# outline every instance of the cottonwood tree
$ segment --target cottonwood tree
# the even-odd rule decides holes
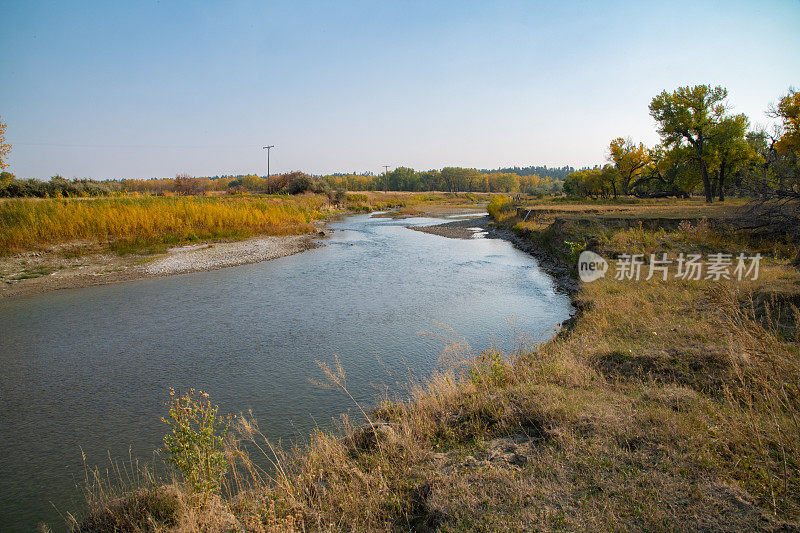
[[[642,170],[640,176],[632,185],[632,190],[637,196],[658,197],[666,197],[673,196],[681,198],[689,198],[688,191],[695,187],[699,180],[699,174],[695,167],[685,155],[686,147],[674,147],[668,150],[662,144],[658,144],[649,150],[650,161]]]
[[[458,167],[444,167],[439,174],[449,192],[456,192],[470,190],[472,184],[482,176],[476,169],[470,169]]]
[[[0,193],[10,185],[14,177],[12,173],[6,171],[2,171],[0,174]]]
[[[650,158],[648,149],[640,142],[637,146],[630,138],[624,139],[620,137],[611,141],[609,148],[609,159],[614,165],[622,194],[629,195],[631,186],[640,176],[643,168],[648,164]],[[611,183],[613,190],[614,198],[617,198],[618,191],[616,181],[612,179]]]
[[[653,99],[649,107],[651,116],[657,121],[659,133],[665,146],[672,147],[685,144],[691,147],[691,156],[700,168],[706,202],[713,203],[713,191],[709,167],[713,167],[714,153],[710,145],[719,133],[718,126],[725,117],[726,111],[724,101],[728,94],[726,89],[720,86],[698,85],[681,87],[672,92],[664,91]]]
[[[790,88],[787,94],[781,98],[777,105],[771,106],[767,114],[781,120],[781,124],[776,126],[771,133],[763,129],[748,133],[746,137],[748,144],[756,154],[748,168],[745,169],[745,184],[750,190],[751,195],[759,200],[750,202],[739,218],[742,227],[792,236],[795,243],[800,243],[800,92]],[[800,245],[793,263],[800,269]]]
[[[388,173],[385,179],[388,183],[388,187],[390,190],[403,191],[414,191],[417,187],[415,172],[413,169],[401,166],[394,169]]]
[[[616,168],[609,164],[607,164],[602,167],[587,168],[575,171],[567,175],[563,185],[563,189],[566,194],[572,196],[587,197],[594,198],[599,196],[605,198],[610,196],[612,192],[612,184],[618,180],[618,174]]]
[[[780,119],[780,124],[776,124],[771,131],[761,128],[746,133],[745,138],[750,150],[754,153],[754,157],[742,170],[741,185],[750,195],[765,200],[777,198],[800,200],[800,92],[790,89],[786,95],[782,97],[777,105],[771,106],[766,115]]]
[[[781,98],[777,105],[771,106],[768,115],[781,120],[783,129],[782,134],[775,144],[775,148],[781,153],[785,154],[792,151],[799,162],[800,160],[800,91],[790,87],[787,95]]]
[[[0,117],[0,171],[5,170],[8,166],[8,157],[11,151],[12,147],[9,143],[6,142],[5,133],[8,126],[2,121],[2,117]]]
[[[187,173],[180,173],[175,175],[174,184],[174,191],[178,194],[187,196],[197,194],[199,191],[195,180]]]
[[[715,129],[710,148],[714,151],[715,177],[714,181],[719,201],[725,201],[725,188],[730,177],[746,166],[748,162],[754,158],[756,154],[747,141],[745,136],[749,126],[749,121],[745,114],[741,114],[722,119]]]

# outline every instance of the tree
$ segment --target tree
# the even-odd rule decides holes
[[[648,163],[650,158],[648,149],[642,143],[634,144],[630,138],[626,139],[620,137],[611,141],[609,148],[609,161],[613,162],[616,169],[621,191],[625,195],[629,194],[631,186],[638,178],[641,174],[642,170]],[[615,199],[618,193],[616,184],[613,180],[611,183],[614,195]]]
[[[190,195],[194,195],[199,193],[199,189],[197,185],[196,180],[186,173],[180,173],[175,175],[174,184],[174,191],[178,194],[187,196]]]
[[[726,111],[724,101],[727,96],[727,90],[720,86],[699,85],[692,87],[681,87],[672,92],[664,91],[653,99],[649,107],[651,116],[658,122],[658,131],[666,147],[671,147],[689,144],[693,158],[699,166],[703,184],[706,202],[713,203],[713,190],[709,171],[714,155],[709,145],[713,140],[717,127],[724,117]]]
[[[756,155],[746,140],[745,135],[749,126],[749,119],[743,114],[733,116],[724,118],[716,127],[711,146],[715,154],[715,181],[719,201],[724,201],[726,181],[730,176],[736,173],[743,167]]]
[[[488,190],[492,192],[501,192],[510,193],[519,191],[520,180],[518,175],[510,173],[501,173],[497,172],[486,175],[487,185]]]
[[[400,166],[389,172],[386,178],[389,190],[404,191],[412,191],[417,190],[418,179],[417,174],[413,169]]]
[[[478,173],[478,171],[474,169],[467,169],[459,167],[444,167],[440,173],[440,175],[450,193],[468,190],[470,184],[473,178],[475,178]]]
[[[0,193],[9,186],[15,176],[11,173],[3,170],[0,174]]]
[[[422,190],[431,191],[439,189],[441,179],[439,171],[435,170],[426,171],[418,173],[419,178]]]
[[[607,165],[602,168],[598,167],[581,169],[568,174],[563,186],[563,190],[568,196],[588,197],[593,198],[598,196],[605,197],[609,196],[611,189],[609,182],[615,180],[616,170],[612,165]]]
[[[787,95],[781,98],[777,105],[771,107],[768,113],[768,115],[782,120],[783,131],[781,136],[775,144],[775,148],[781,153],[793,152],[800,162],[800,91],[790,88]]]
[[[665,197],[674,196],[680,198],[689,198],[688,191],[693,189],[699,181],[699,177],[696,167],[686,153],[689,148],[680,146],[667,150],[660,143],[649,150],[650,162],[643,168],[639,177],[632,185],[632,192],[638,196],[655,197]]]
[[[9,143],[6,142],[5,134],[7,126],[6,124],[2,122],[2,117],[0,117],[0,171],[5,170],[8,166],[8,157],[11,151],[12,147]]]

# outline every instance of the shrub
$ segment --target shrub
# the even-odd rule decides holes
[[[585,244],[581,242],[571,241],[564,241],[564,243],[567,247],[568,251],[568,256],[570,264],[577,264],[579,257],[582,252],[586,248]]]
[[[217,406],[212,406],[208,394],[191,388],[189,393],[178,395],[172,389],[168,418],[161,418],[172,429],[164,438],[164,449],[167,454],[167,460],[175,466],[182,475],[185,483],[198,492],[205,494],[219,492],[221,479],[228,469],[228,465],[224,452],[224,438],[229,426],[229,420],[220,419]]]
[[[503,385],[507,382],[506,365],[501,351],[494,349],[488,349],[483,351],[472,361],[468,370],[470,381],[476,385]]]
[[[301,174],[290,181],[286,191],[290,194],[298,194],[313,190],[312,189],[313,185],[313,181],[311,177],[305,174]]]
[[[512,201],[508,196],[502,195],[498,195],[492,197],[487,207],[489,213],[496,221],[500,222],[511,217],[516,210]]]

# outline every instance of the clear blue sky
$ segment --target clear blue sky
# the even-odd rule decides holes
[[[687,84],[709,83],[727,86],[733,111],[747,113],[754,122],[768,124],[763,111],[792,85],[800,85],[800,0],[617,2],[486,2],[209,2],[147,1],[49,2],[0,0],[0,117],[8,124],[7,139],[12,143],[11,168],[19,177],[142,177],[265,172],[264,144],[273,144],[272,172],[300,169],[315,173],[355,170],[381,171],[384,164],[425,169],[453,165],[488,168],[518,164],[583,165],[603,162],[610,138],[627,135],[652,145],[657,139],[647,105],[659,91]]]

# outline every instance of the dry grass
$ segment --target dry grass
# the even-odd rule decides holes
[[[685,281],[622,282],[609,279],[583,285],[575,299],[582,311],[573,329],[538,347],[524,337],[510,354],[491,349],[475,354],[464,341],[454,342],[442,356],[442,369],[409,389],[406,398],[386,400],[368,415],[369,424],[356,426],[344,418],[337,433],[315,433],[306,447],[283,450],[272,445],[251,421],[243,420],[228,452],[235,467],[222,497],[200,510],[181,485],[153,483],[121,497],[93,500],[86,526],[99,516],[123,518],[125,531],[181,531],[224,530],[232,522],[245,531],[362,531],[685,530],[725,531],[795,529],[800,511],[800,370],[800,276],[781,255],[766,260],[760,279],[741,283]],[[621,250],[641,242],[660,247],[672,231],[634,227],[638,238],[630,240],[625,227],[610,228],[603,246]],[[680,248],[700,250],[712,245],[735,246],[740,238],[702,227],[695,236],[681,237]],[[335,364],[321,367],[332,385],[347,393],[345,371]],[[559,227],[561,238],[602,237],[580,225]],[[164,519],[164,496],[173,511]],[[558,246],[551,236],[538,241]],[[527,232],[551,231],[545,225]]]
[[[240,239],[258,235],[284,235],[311,232],[314,228],[312,222],[329,214],[342,211],[368,212],[393,208],[401,208],[412,214],[434,206],[449,208],[477,207],[485,198],[473,194],[419,193],[369,193],[348,193],[338,205],[323,195],[309,194],[291,196],[177,197],[173,196],[157,197],[132,195],[127,197],[62,199],[0,199],[0,254],[6,255],[33,250],[43,250],[54,244],[79,243],[83,246],[101,245],[117,252],[163,251],[164,246],[213,239]]]
[[[0,203],[0,252],[13,253],[42,247],[50,244],[80,241],[103,244],[110,243],[124,249],[130,247],[143,247],[219,238],[241,238],[259,234],[279,235],[303,233],[313,230],[311,221],[322,216],[325,205],[325,198],[314,194],[296,198],[255,198],[155,197],[99,199],[15,199]]]

